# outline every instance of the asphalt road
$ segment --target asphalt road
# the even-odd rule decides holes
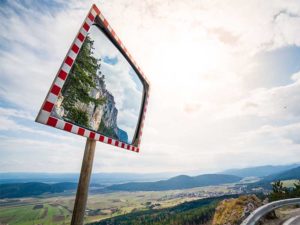
[[[295,216],[289,219],[282,224],[284,225],[300,225],[300,215],[296,216]]]

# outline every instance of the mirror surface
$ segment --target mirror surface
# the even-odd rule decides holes
[[[58,118],[88,129],[123,142],[130,144],[134,141],[133,139],[138,125],[143,95],[143,85],[139,77],[125,58],[115,46],[97,26],[92,25],[72,67],[53,110],[51,114]]]

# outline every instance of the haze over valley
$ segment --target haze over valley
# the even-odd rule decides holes
[[[165,213],[165,210],[173,210],[173,207],[179,207],[183,213],[184,202],[191,202],[187,207],[196,208],[205,203],[200,199],[207,199],[230,198],[236,196],[248,194],[266,194],[270,192],[272,188],[271,183],[278,180],[286,181],[286,183],[290,185],[298,179],[300,179],[300,164],[291,164],[282,166],[264,166],[248,168],[228,170],[215,174],[203,174],[196,176],[181,175],[173,176],[169,174],[115,174],[111,173],[107,174],[93,174],[92,181],[90,187],[90,195],[86,212],[87,222],[97,221],[126,214],[131,221],[130,213],[148,210],[162,210],[161,213]],[[16,210],[20,217],[26,212],[34,213],[38,211],[53,210],[56,220],[52,224],[58,224],[69,221],[74,201],[74,194],[76,193],[78,174],[23,173],[2,173],[0,177],[0,206],[1,210],[0,217],[0,222],[10,221],[15,224],[14,219],[8,217],[10,210]],[[47,213],[43,218],[37,217],[33,219],[28,218],[28,221],[43,222],[55,218]],[[251,176],[237,176],[236,174],[242,175],[246,173]],[[232,171],[235,175],[223,173]]]

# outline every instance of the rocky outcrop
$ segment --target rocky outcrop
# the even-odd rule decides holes
[[[95,105],[94,103],[90,103],[89,108],[91,111],[90,115],[91,115],[90,125],[92,129],[97,130],[99,129],[101,121],[105,126],[105,127],[113,129],[117,134],[117,121],[118,111],[115,105],[114,97],[113,96],[106,88],[105,82],[104,81],[105,77],[103,76],[97,76],[95,80],[96,87],[95,88],[91,90],[90,96],[96,99],[100,99],[104,100],[104,104]]]
[[[260,199],[259,199],[254,195],[250,195],[246,196],[241,196],[238,198],[234,199],[230,199],[224,200],[218,204],[213,220],[212,225],[237,225],[241,224],[242,221],[247,218],[248,215],[257,208],[262,205],[262,203]]]

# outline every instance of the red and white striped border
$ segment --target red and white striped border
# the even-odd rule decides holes
[[[144,120],[148,102],[149,94],[149,82],[145,75],[130,54],[109,24],[105,18],[96,5],[92,5],[92,6],[80,29],[67,54],[56,76],[48,93],[41,109],[36,119],[37,122],[44,124],[63,130],[86,137],[92,139],[115,146],[128,150],[136,152],[139,152],[140,145],[142,134],[142,129],[144,125]],[[142,111],[141,117],[141,121],[139,125],[139,132],[137,138],[138,141],[137,146],[131,145],[105,136],[100,134],[67,122],[54,117],[50,115],[53,108],[58,98],[58,96],[62,88],[72,66],[78,54],[84,40],[90,27],[93,23],[97,15],[99,17],[112,36],[116,41],[139,72],[142,77],[148,85],[148,87],[145,91],[145,96],[144,107]]]

